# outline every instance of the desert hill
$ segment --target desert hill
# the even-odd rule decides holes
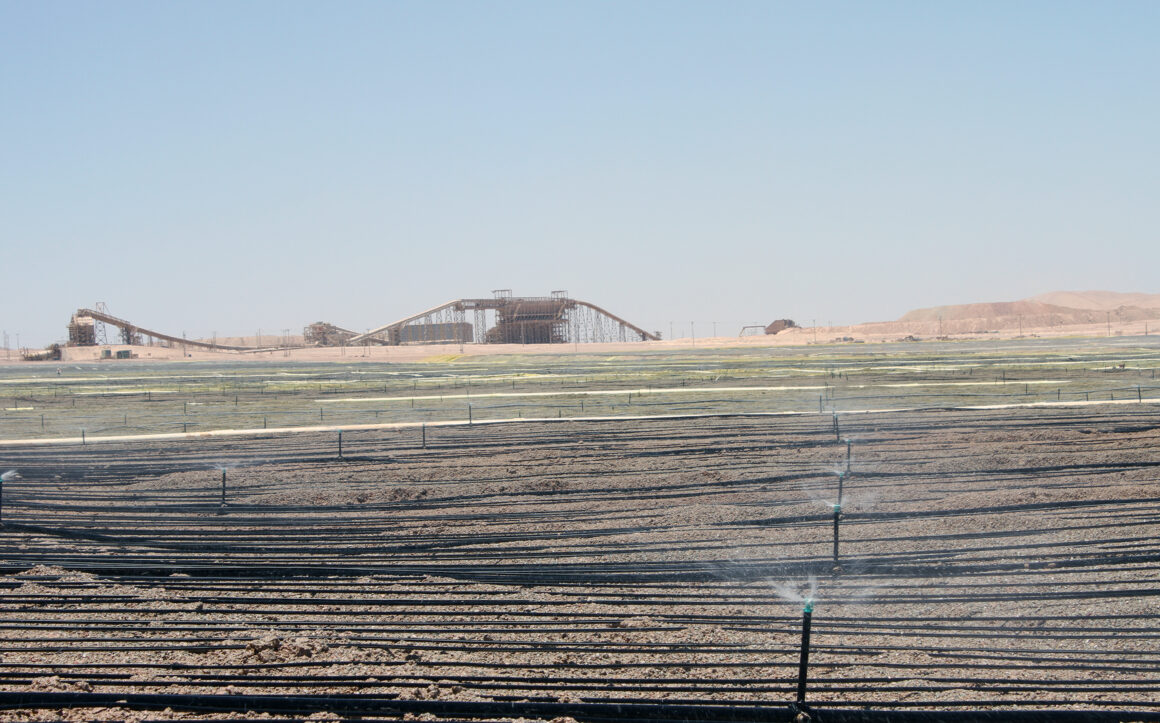
[[[1014,317],[1021,316],[1029,317],[1033,316],[1070,315],[1081,310],[1032,300],[1021,301],[982,303],[940,306],[913,310],[903,315],[899,320],[904,322],[921,321],[936,321],[940,318],[945,321],[972,319],[987,319],[1010,316]]]
[[[1077,309],[1112,311],[1121,307],[1135,307],[1149,309],[1160,309],[1160,294],[1132,293],[1101,291],[1056,291],[1031,297],[1026,301],[1031,301]]]
[[[1160,319],[1160,294],[1128,293],[1101,291],[1057,291],[1017,301],[938,306],[913,310],[899,318],[898,322],[909,323],[937,322],[942,330],[948,333],[963,333],[975,330],[988,330],[1046,328],[1107,323],[1125,323]]]

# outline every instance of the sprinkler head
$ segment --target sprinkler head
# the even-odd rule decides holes
[[[839,515],[841,512],[841,504],[836,503],[832,505],[833,511],[835,515]]]
[[[813,613],[813,598],[806,598],[803,602],[803,613]]]

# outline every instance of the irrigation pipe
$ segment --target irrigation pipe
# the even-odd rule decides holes
[[[482,718],[511,717],[549,719],[568,716],[584,721],[680,721],[688,723],[699,721],[792,721],[794,715],[788,706],[772,700],[761,704],[732,705],[704,701],[658,704],[623,701],[600,703],[565,703],[541,701],[462,701],[398,700],[393,697],[337,695],[309,696],[254,695],[248,696],[171,694],[98,693],[22,693],[0,692],[0,709],[56,709],[86,707],[125,708],[136,710],[161,710],[167,708],[205,713],[255,711],[301,714],[324,711],[347,715],[385,714],[396,721],[404,714]],[[865,702],[828,703],[816,709],[821,719],[831,723],[900,721],[904,723],[949,722],[994,720],[997,712],[1004,720],[1023,722],[1092,723],[1131,721],[1160,721],[1159,703],[1142,705],[1134,702],[1102,701],[1104,710],[1035,710],[1028,706],[1067,705],[1069,701],[1038,700],[1015,703],[1016,707],[994,710],[994,701],[960,701],[936,703],[945,710],[929,711],[916,709],[931,702],[891,703],[876,710]],[[910,709],[897,710],[900,705]]]
[[[291,427],[210,430],[199,432],[164,433],[137,435],[123,435],[51,438],[12,439],[0,440],[0,447],[97,444],[104,442],[187,440],[224,437],[256,437],[288,434],[366,430],[412,429],[423,427],[467,427],[474,426],[539,423],[600,422],[666,420],[790,417],[810,417],[818,415],[815,410],[801,411],[759,412],[732,412],[687,414],[612,415],[567,417],[537,417],[476,420],[450,420],[438,421],[319,425]],[[894,414],[939,411],[969,411],[1025,408],[1078,407],[1118,404],[1159,406],[1160,400],[1117,400],[1057,401],[958,406],[937,405],[924,407],[841,410],[840,415]]]

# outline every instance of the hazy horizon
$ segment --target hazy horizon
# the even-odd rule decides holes
[[[723,334],[788,316],[803,325],[893,320],[913,308],[1014,300],[1066,289],[1156,293],[1160,95],[1159,4],[1143,2],[931,5],[922,3],[664,3],[272,2],[195,4],[0,2],[0,132],[0,239],[6,260],[0,322],[13,345],[40,346],[63,338],[70,313],[104,300],[112,313],[162,332],[200,337],[264,334],[323,320],[362,331],[452,299],[489,296],[498,287],[531,297],[562,288],[650,330]]]

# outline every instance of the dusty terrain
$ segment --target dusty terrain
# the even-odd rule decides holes
[[[815,599],[807,698],[829,720],[884,720],[900,709],[1017,715],[1045,709],[1045,721],[1076,710],[1100,720],[1160,720],[1158,418],[1160,347],[1150,338],[1054,342],[1035,340],[733,349],[561,355],[447,356],[417,362],[100,364],[0,369],[0,472],[6,472],[0,533],[0,715],[12,720],[169,719],[186,717],[323,718],[786,720],[797,689],[803,595]],[[841,483],[839,558],[834,560],[834,508]]]
[[[5,451],[24,478],[5,484],[0,589],[3,690],[27,696],[3,717],[9,720],[213,716],[351,715],[371,709],[379,716],[586,718],[599,703],[730,706],[774,716],[795,697],[802,593],[817,580],[808,702],[837,716],[855,706],[1132,709],[1140,720],[1160,708],[1159,495],[1160,423],[1151,404],[1139,406],[861,415],[842,419],[836,436],[830,415],[494,425],[442,428],[423,445],[416,434],[348,433],[340,460],[331,434]],[[839,567],[834,567],[832,508],[848,447],[837,438],[850,439],[850,475],[844,482]]]

